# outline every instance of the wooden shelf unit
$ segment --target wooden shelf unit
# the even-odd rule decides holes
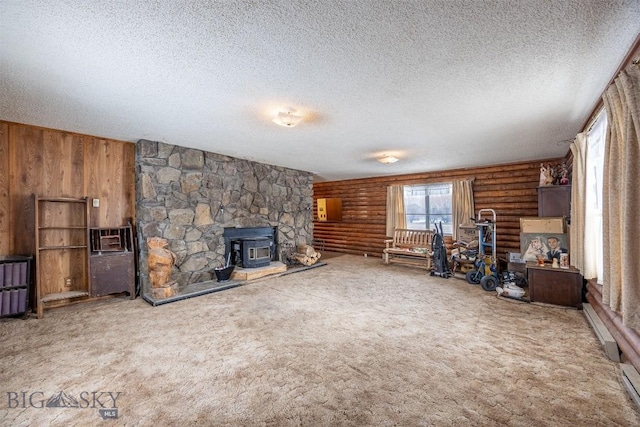
[[[36,300],[37,318],[42,319],[46,304],[55,301],[59,306],[74,299],[90,296],[91,288],[90,279],[89,248],[89,201],[87,197],[81,198],[57,198],[34,196],[36,280]]]

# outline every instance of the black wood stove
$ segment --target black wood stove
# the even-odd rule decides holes
[[[225,228],[224,232],[225,244],[225,257],[230,257],[231,264],[245,268],[254,268],[268,266],[277,253],[276,227],[249,227],[247,228]]]

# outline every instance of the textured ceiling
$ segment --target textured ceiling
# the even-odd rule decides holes
[[[575,137],[640,31],[640,0],[522,0],[518,1],[442,0],[404,1],[382,0],[147,1],[137,0],[0,0],[0,119],[130,141],[144,138],[312,172],[322,181],[430,171],[563,156],[569,148],[563,141]],[[295,129],[277,126],[271,120],[279,108],[291,106],[306,117]],[[374,159],[384,151],[402,159],[393,165],[382,165]]]

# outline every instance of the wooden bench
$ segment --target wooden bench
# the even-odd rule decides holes
[[[385,248],[383,251],[383,259],[385,264],[394,263],[401,263],[416,266],[430,270],[432,257],[431,244],[434,232],[429,230],[394,229],[394,238],[385,240]]]

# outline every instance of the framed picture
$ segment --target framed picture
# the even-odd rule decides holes
[[[521,259],[525,261],[536,261],[540,255],[546,260],[551,261],[555,258],[560,262],[560,254],[564,253],[568,255],[568,238],[567,234],[561,233],[520,233]]]

